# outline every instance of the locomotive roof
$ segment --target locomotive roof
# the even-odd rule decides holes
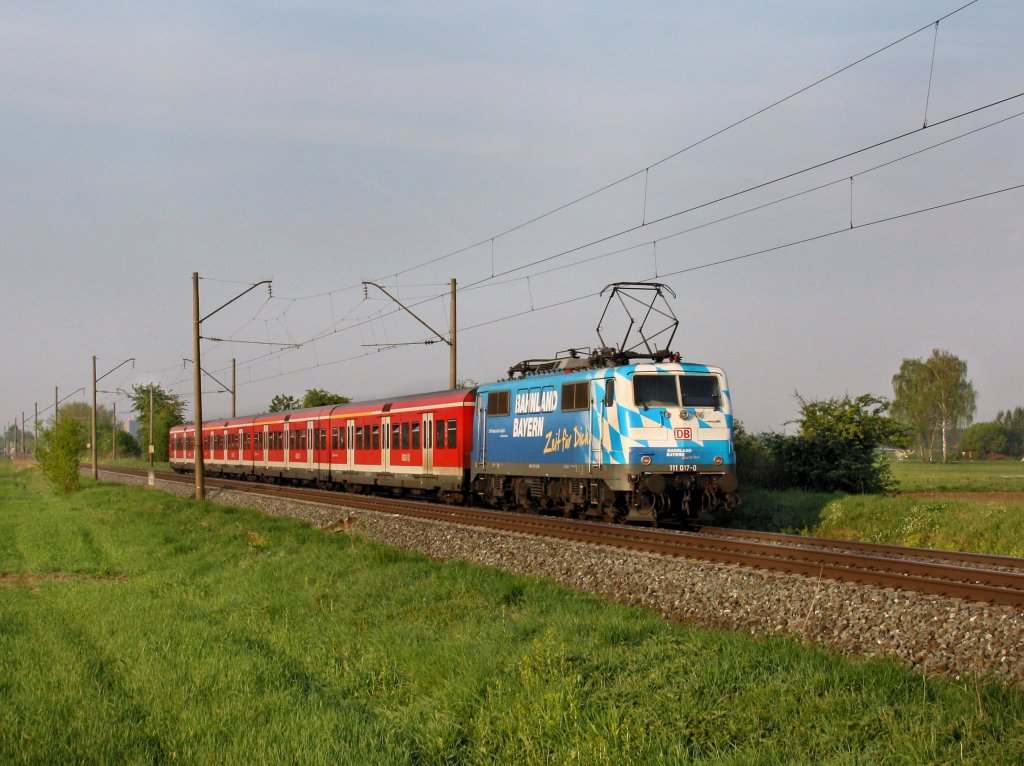
[[[698,363],[682,361],[674,362],[658,362],[644,361],[630,364],[606,367],[589,367],[538,372],[481,385],[480,390],[490,390],[496,388],[506,388],[510,386],[528,387],[532,385],[551,384],[561,381],[568,382],[607,377],[616,374],[630,374],[636,372],[662,372],[681,371],[687,373],[708,374],[722,371],[720,367]]]

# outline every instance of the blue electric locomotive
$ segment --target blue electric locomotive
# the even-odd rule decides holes
[[[573,357],[521,363],[517,369],[523,376],[477,388],[469,475],[472,493],[479,500],[494,506],[556,512],[588,518],[655,524],[664,520],[708,519],[714,511],[735,505],[737,486],[730,397],[726,376],[720,368],[683,362],[673,355],[666,360],[629,363]]]

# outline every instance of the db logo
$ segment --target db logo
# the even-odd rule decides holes
[[[674,435],[676,440],[692,440],[692,428],[674,428]]]

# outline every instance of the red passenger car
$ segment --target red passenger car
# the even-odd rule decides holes
[[[469,389],[320,407],[225,420],[209,421],[202,426],[205,470],[212,475],[253,477],[274,481],[305,483],[356,491],[377,487],[417,493],[435,493],[448,500],[461,501],[467,486],[475,390]],[[194,469],[194,425],[175,426],[170,433],[170,464],[175,471],[186,472]]]

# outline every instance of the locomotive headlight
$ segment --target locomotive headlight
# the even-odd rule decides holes
[[[686,420],[690,417],[691,413],[687,410],[684,409],[680,411],[679,415],[682,420]]]
[[[646,465],[650,465],[652,461],[652,457],[649,455],[645,455],[641,457],[641,463],[646,466]]]
[[[723,460],[721,456],[716,456],[714,459],[714,463],[717,465],[721,465],[723,462]]]

